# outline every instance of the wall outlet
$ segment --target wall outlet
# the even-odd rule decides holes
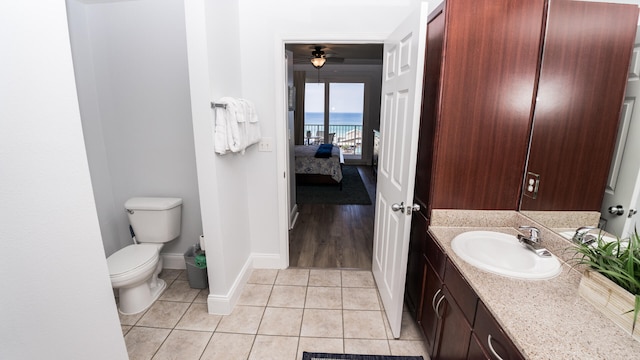
[[[540,175],[530,172],[528,172],[525,178],[524,189],[524,195],[529,197],[533,199],[536,199],[538,191],[540,180]]]
[[[258,151],[263,152],[272,152],[273,150],[273,138],[269,137],[264,137],[259,141],[258,146]]]

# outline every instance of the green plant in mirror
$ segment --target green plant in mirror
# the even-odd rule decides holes
[[[600,235],[595,243],[589,244],[575,244],[574,249],[576,253],[572,260],[577,265],[585,265],[606,277],[635,296],[635,307],[627,312],[633,312],[634,314],[631,332],[634,331],[640,311],[640,237],[636,228],[628,239],[621,239],[619,238],[615,241],[605,241]]]

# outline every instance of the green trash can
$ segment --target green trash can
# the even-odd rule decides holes
[[[206,265],[206,259],[203,252],[199,249],[198,245],[190,247],[184,255],[186,266],[188,281],[191,288],[200,289],[204,289],[208,288],[208,279]]]

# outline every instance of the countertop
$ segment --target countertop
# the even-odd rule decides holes
[[[493,222],[460,226],[431,226],[429,230],[464,277],[503,328],[524,356],[528,359],[608,359],[640,359],[640,343],[579,296],[578,290],[581,274],[564,262],[568,257],[566,249],[570,247],[570,242],[557,235],[551,235],[547,231],[543,231],[543,245],[563,262],[561,275],[549,280],[519,280],[492,274],[474,267],[457,256],[449,245],[455,236],[466,231],[479,230],[497,231],[517,235],[516,225],[504,226],[517,221],[521,225],[539,225],[534,222],[525,223],[519,216],[509,215],[509,219],[495,226],[491,226]],[[432,221],[432,224],[440,225],[440,221]],[[546,235],[548,243],[544,243]]]

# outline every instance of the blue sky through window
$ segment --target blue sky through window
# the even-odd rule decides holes
[[[347,113],[362,113],[364,102],[364,83],[330,83],[330,112]],[[324,83],[307,83],[305,87],[305,112],[316,113],[324,113]]]

